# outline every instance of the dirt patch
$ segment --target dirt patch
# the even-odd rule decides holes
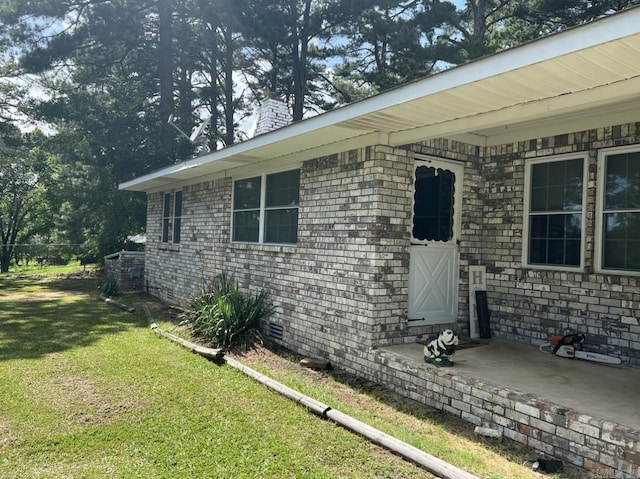
[[[1,298],[5,301],[12,301],[17,302],[22,301],[37,302],[52,301],[74,297],[79,295],[86,296],[86,293],[75,291],[41,291],[43,292],[31,293],[23,293],[3,294]]]
[[[99,279],[92,275],[80,273],[48,277],[18,276],[10,276],[6,279],[13,280],[23,283],[19,289],[5,291],[0,294],[3,301],[47,301],[58,300],[78,296],[97,295]]]
[[[61,376],[45,382],[44,386],[49,393],[47,397],[47,402],[56,409],[63,411],[68,419],[81,425],[104,425],[112,423],[125,414],[134,410],[135,406],[133,402],[126,403],[118,401],[116,402],[100,393],[95,384],[80,376]]]
[[[4,419],[0,417],[0,452],[6,447],[16,442],[16,438],[13,434],[11,429],[8,424]]]
[[[50,374],[33,387],[38,390],[37,397],[61,413],[70,421],[80,425],[106,425],[115,422],[124,415],[139,410],[141,406],[139,402],[128,398],[132,397],[131,391],[125,391],[123,387],[113,384],[101,385],[71,370],[68,363],[62,355],[52,353],[49,358],[54,366]]]

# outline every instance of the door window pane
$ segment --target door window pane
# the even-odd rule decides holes
[[[414,201],[413,230],[413,237],[420,240],[435,241],[449,241],[453,236],[455,176],[452,171],[423,166],[419,166],[416,170]]]

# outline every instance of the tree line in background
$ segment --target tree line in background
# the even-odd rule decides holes
[[[458,1],[420,0],[395,2],[383,0],[0,0],[0,225],[2,271],[6,271],[15,252],[13,245],[37,241],[82,245],[82,254],[99,257],[124,247],[128,235],[144,230],[145,196],[119,192],[118,183],[190,157],[195,147],[166,122],[172,114],[179,129],[188,132],[209,115],[208,147],[213,150],[247,139],[247,119],[267,92],[273,92],[288,102],[294,121],[341,106],[413,80],[638,4],[640,0],[474,0]]]

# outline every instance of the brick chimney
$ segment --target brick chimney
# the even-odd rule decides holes
[[[292,119],[287,104],[282,100],[273,92],[268,92],[260,105],[257,116],[256,128],[254,137],[286,126],[292,122]]]

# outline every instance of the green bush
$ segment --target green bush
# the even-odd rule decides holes
[[[111,298],[115,297],[118,294],[119,286],[118,280],[114,276],[110,275],[105,277],[98,287],[99,291],[106,297]]]
[[[228,347],[236,345],[258,334],[261,323],[273,314],[273,306],[268,300],[266,291],[262,290],[254,295],[241,292],[235,279],[230,275],[222,273],[203,288],[198,296],[189,301],[188,305],[180,315],[180,319],[187,321],[194,336],[212,344],[217,347]]]

